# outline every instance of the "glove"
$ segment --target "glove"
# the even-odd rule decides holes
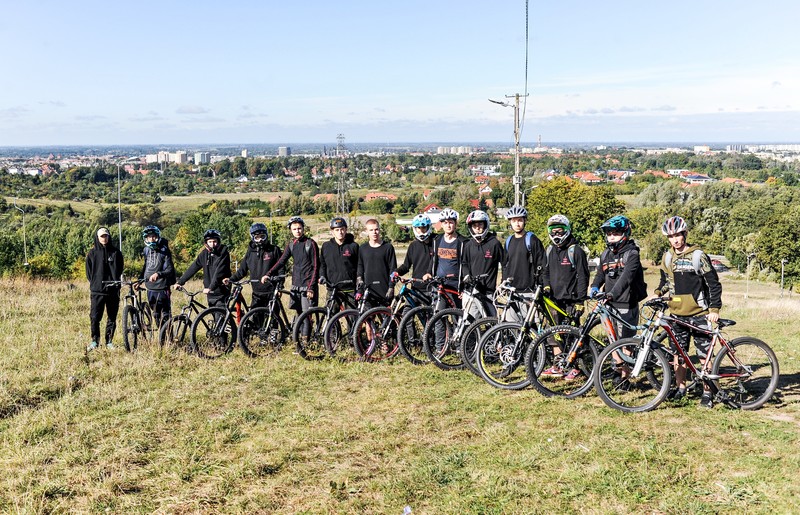
[[[324,285],[328,282],[327,281],[325,277],[321,277],[318,279],[318,283],[322,285]]]
[[[590,298],[594,299],[595,297],[596,299],[598,292],[599,294],[599,288],[595,287],[592,287],[590,290]]]
[[[357,292],[355,295],[355,299],[356,301],[360,301],[362,297],[363,296],[361,292]]]
[[[573,306],[574,312],[576,315],[580,315],[584,312],[585,308],[586,307],[582,304],[576,304]]]
[[[463,281],[465,283],[469,283],[471,280],[471,276],[468,274],[464,276]]]
[[[543,291],[544,294],[550,296],[552,292],[552,288],[549,286],[544,286]]]
[[[398,281],[400,277],[400,275],[399,273],[395,271],[390,274],[390,281],[393,282],[393,283]]]

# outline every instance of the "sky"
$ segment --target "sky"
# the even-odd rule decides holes
[[[797,31],[800,3],[793,0],[675,0],[667,2],[572,0],[528,0],[527,37],[525,0],[283,1],[105,1],[0,0],[0,146],[71,145],[334,142],[340,133],[350,142],[513,142],[513,109],[488,102],[527,92],[522,104],[522,142],[648,142],[739,143],[800,142],[800,38]]]

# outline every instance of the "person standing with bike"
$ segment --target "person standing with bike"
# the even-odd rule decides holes
[[[431,269],[434,276],[445,280],[444,286],[451,289],[459,290],[460,286],[462,266],[461,261],[464,245],[469,239],[456,232],[460,213],[450,208],[445,208],[440,212],[439,219],[443,232],[433,239],[433,252]],[[445,300],[440,298],[439,305],[434,307],[437,311],[446,307]],[[460,299],[455,299],[456,307],[461,308]]]
[[[91,342],[87,347],[87,351],[91,351],[99,347],[100,337],[100,323],[105,310],[107,316],[105,335],[105,344],[108,349],[114,349],[112,342],[116,327],[116,320],[119,309],[120,293],[121,286],[117,284],[106,284],[109,282],[120,281],[124,268],[123,256],[111,241],[110,231],[106,228],[102,227],[97,230],[94,239],[94,247],[87,253],[85,265],[86,275],[90,285],[90,322]]]
[[[170,287],[176,282],[176,275],[169,243],[166,238],[161,237],[160,229],[154,225],[148,225],[142,232],[142,237],[144,241],[144,264],[140,276],[144,281],[144,285],[147,290],[147,298],[154,316],[155,326],[159,327],[171,318],[171,302]]]
[[[394,270],[391,275],[392,282],[395,282],[403,275],[407,273],[411,270],[413,279],[426,280],[432,278],[433,256],[434,255],[433,244],[434,239],[432,228],[432,222],[429,216],[425,214],[417,214],[412,221],[412,229],[416,238],[409,246],[403,263]],[[415,288],[413,282],[410,287]]]
[[[656,296],[670,296],[668,304],[672,316],[700,328],[711,330],[711,324],[719,322],[719,312],[722,306],[721,296],[722,286],[707,254],[699,247],[687,243],[688,227],[684,219],[679,216],[673,216],[663,223],[662,232],[668,239],[670,247],[663,257],[660,272],[660,282],[655,291]],[[711,343],[710,337],[706,334],[692,331],[679,324],[674,324],[672,328],[677,341],[687,353],[689,349],[689,340],[693,337],[697,355],[701,360],[706,357]],[[687,367],[686,363],[675,363],[676,390],[672,394],[673,400],[679,400],[686,395],[686,379]],[[713,407],[712,394],[705,388],[700,401],[701,406],[709,408]]]
[[[252,283],[252,300],[250,308],[266,307],[272,295],[273,288],[264,285],[260,280],[279,260],[281,254],[280,250],[269,242],[266,225],[262,223],[253,223],[250,228],[251,241],[244,257],[239,264],[237,270],[228,278],[221,280],[226,287],[233,281],[239,281],[249,274]]]
[[[503,278],[513,278],[509,285],[520,291],[532,291],[539,284],[547,286],[547,274],[545,250],[539,238],[532,232],[526,231],[525,226],[527,222],[528,214],[527,209],[521,206],[512,206],[505,214],[513,233],[506,239],[505,248],[505,257],[503,263]]]
[[[373,299],[383,299],[386,304],[393,298],[394,291],[390,281],[390,273],[397,268],[395,249],[392,244],[382,239],[380,225],[376,219],[369,219],[365,224],[368,241],[359,247],[359,258],[357,268],[357,290],[362,283],[369,289]]]
[[[177,288],[181,289],[187,281],[202,269],[204,287],[203,291],[207,296],[209,307],[220,306],[225,308],[230,289],[223,280],[231,277],[230,254],[228,248],[221,243],[222,238],[220,232],[215,229],[208,229],[204,234],[204,247],[177,282]]]
[[[505,253],[502,243],[495,237],[495,233],[490,231],[488,214],[481,210],[475,210],[468,215],[466,222],[471,239],[464,244],[463,251],[461,258],[464,281],[471,277],[477,281],[478,290],[481,295],[480,300],[483,304],[489,316],[496,316],[496,310],[490,299],[497,287],[497,277],[500,264],[505,260]]]
[[[330,295],[330,286],[349,281],[353,284],[347,290],[354,288],[357,274],[359,247],[352,234],[348,233],[347,221],[341,217],[334,217],[330,222],[331,239],[323,243],[320,254],[320,284],[327,284]],[[349,298],[354,298],[352,292],[347,292]]]

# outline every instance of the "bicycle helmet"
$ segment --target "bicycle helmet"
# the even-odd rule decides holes
[[[267,238],[267,228],[265,224],[261,223],[253,223],[250,228],[250,234],[252,242],[258,244],[265,242]],[[261,234],[261,238],[256,241],[256,237]]]
[[[334,217],[330,222],[330,229],[339,228],[345,228],[345,230],[348,226],[346,220],[342,217]]]
[[[417,228],[424,229],[424,232],[417,234],[415,230],[415,237],[420,241],[425,241],[429,237],[432,232],[432,224],[431,220],[429,216],[425,214],[417,214],[412,221],[412,227]]]
[[[571,234],[571,225],[569,220],[565,215],[557,214],[550,217],[547,222],[547,226],[548,234],[551,240],[556,246],[560,246]],[[564,233],[558,234],[554,234],[551,232],[555,229],[562,229]]]
[[[149,225],[144,228],[142,232],[142,237],[146,246],[150,248],[155,248],[160,240],[161,236],[160,230],[157,226],[153,225]],[[155,242],[151,242],[146,241],[147,237],[154,234],[157,238]]]
[[[209,240],[211,239],[215,239],[219,241],[221,244],[222,240],[221,234],[218,230],[214,229],[209,229],[205,231],[203,238],[204,242]]]
[[[607,246],[613,250],[615,250],[628,240],[630,237],[632,228],[632,224],[628,218],[622,215],[617,215],[604,222],[601,226],[602,231],[607,234],[611,231],[623,231],[623,236],[618,242],[610,243],[606,237]]]
[[[682,217],[678,216],[673,216],[664,222],[662,226],[662,232],[665,236],[669,236],[688,232],[688,227],[685,221]]]
[[[459,216],[458,212],[450,208],[445,208],[440,212],[439,217],[439,221],[449,220],[453,220],[457,222],[459,220]]]
[[[300,223],[304,228],[305,225],[304,220],[299,216],[294,216],[290,217],[287,223],[287,227],[291,228],[292,224],[296,223]]]
[[[466,221],[470,235],[478,242],[482,241],[489,235],[489,218],[487,213],[481,210],[475,210],[468,215]],[[483,222],[483,229],[480,231],[476,231],[473,227],[475,224]]]
[[[510,221],[513,218],[523,218],[528,219],[528,213],[527,209],[521,206],[515,205],[510,208],[506,211],[505,218]]]

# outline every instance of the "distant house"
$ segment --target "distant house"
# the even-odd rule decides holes
[[[599,184],[604,182],[603,178],[591,172],[576,172],[573,176],[573,178],[582,182],[585,184]]]
[[[721,178],[721,182],[726,183],[739,185],[744,187],[748,187],[752,185],[752,184],[741,179],[731,177],[727,177],[722,179]]]
[[[479,189],[479,195],[482,196],[490,196],[493,190],[488,184]]]
[[[681,178],[685,181],[692,185],[696,185],[703,184],[716,181],[715,179],[703,174],[690,174],[692,173],[684,175],[682,174]]]
[[[663,171],[657,170],[648,170],[643,173],[646,175],[652,175],[656,177],[661,178],[668,179],[672,177],[672,176],[667,173]]]
[[[366,202],[373,200],[380,199],[384,199],[390,201],[396,201],[397,197],[396,195],[380,192],[371,192],[366,195],[364,199]]]

